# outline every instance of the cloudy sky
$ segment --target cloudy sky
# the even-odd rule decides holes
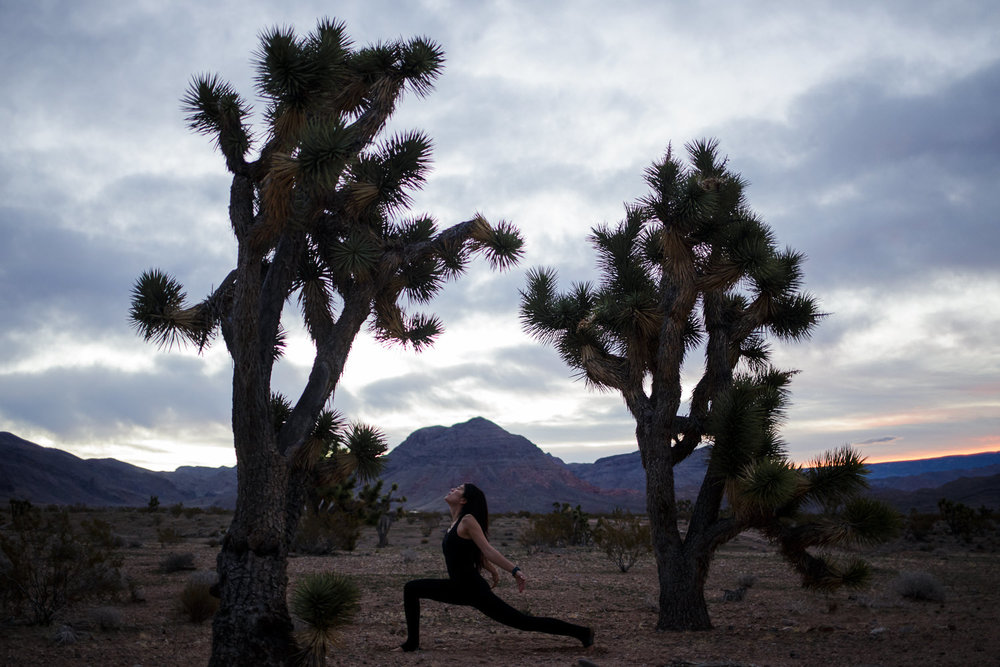
[[[1000,6],[992,0],[933,2],[684,2],[656,1],[364,2],[0,0],[0,430],[86,457],[113,457],[153,469],[234,464],[229,427],[231,365],[221,344],[199,357],[193,350],[161,350],[141,342],[128,325],[129,290],[140,271],[157,266],[180,279],[193,299],[201,298],[227,274],[235,254],[226,217],[228,178],[209,140],[187,131],[178,102],[194,73],[217,72],[255,100],[250,56],[264,27],[287,24],[307,33],[322,15],[344,19],[357,45],[425,34],[447,51],[446,68],[430,98],[406,98],[392,128],[425,130],[435,141],[435,168],[413,207],[448,225],[479,213],[518,225],[527,242],[523,264],[500,277],[480,267],[446,288],[433,307],[448,327],[434,349],[419,355],[358,340],[334,404],[346,416],[380,425],[394,446],[417,428],[483,416],[570,462],[634,450],[634,426],[617,395],[587,392],[555,355],[520,332],[516,306],[528,267],[557,267],[563,285],[597,276],[585,238],[592,225],[621,220],[624,203],[646,194],[642,170],[672,145],[716,136],[734,168],[750,180],[749,201],[785,244],[807,254],[806,283],[829,314],[810,341],[775,349],[778,366],[798,369],[785,435],[793,458],[803,463],[825,450],[851,442],[873,461],[1000,449],[1000,57]],[[276,375],[277,388],[292,396],[304,381],[311,358],[305,338],[296,334]]]

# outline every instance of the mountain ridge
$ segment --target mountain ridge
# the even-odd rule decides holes
[[[452,426],[428,426],[416,430],[386,456],[382,480],[400,485],[399,493],[407,497],[406,510],[444,510],[443,497],[451,486],[471,481],[486,491],[492,512],[552,510],[552,502],[578,504],[587,512],[608,511],[617,506],[644,513],[645,476],[638,451],[604,457],[592,463],[566,463],[540,449],[523,436],[512,434],[487,419],[477,417]],[[236,493],[236,468],[183,466],[171,472],[152,471],[114,459],[82,459],[60,449],[40,446],[6,432],[0,432],[0,497],[27,499],[37,504],[108,506],[145,506],[154,494],[162,505],[182,503],[191,506],[234,508]],[[869,464],[871,493],[902,510],[935,511],[937,502],[942,496],[968,505],[1000,507],[1000,452]],[[694,499],[707,461],[707,448],[701,448],[675,469],[677,497]]]

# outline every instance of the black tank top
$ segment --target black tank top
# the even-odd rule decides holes
[[[446,532],[442,545],[449,578],[457,580],[466,580],[480,576],[476,564],[480,556],[479,549],[472,540],[462,538],[457,534],[458,522]]]

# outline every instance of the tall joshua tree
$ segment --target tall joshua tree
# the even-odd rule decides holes
[[[590,237],[601,273],[601,284],[574,284],[568,293],[556,293],[557,275],[550,269],[532,269],[520,300],[524,329],[542,341],[555,346],[564,361],[594,388],[619,392],[636,423],[636,438],[647,479],[647,502],[660,588],[658,630],[695,630],[711,628],[703,589],[715,549],[749,528],[758,528],[779,545],[782,553],[802,574],[805,585],[827,587],[863,581],[867,570],[860,561],[844,564],[811,553],[813,547],[874,540],[892,533],[895,515],[884,506],[859,498],[866,472],[858,455],[847,448],[830,453],[808,468],[797,468],[788,461],[778,432],[792,372],[775,370],[769,363],[768,335],[789,341],[806,338],[821,317],[814,299],[801,291],[803,255],[776,247],[773,232],[747,207],[742,177],[729,171],[713,140],[687,145],[690,164],[684,164],[670,152],[645,172],[651,193],[626,208],[623,222],[595,227]],[[710,461],[685,534],[679,527],[673,469],[702,443],[711,444]],[[704,348],[704,362],[688,397],[682,391],[682,370],[688,352]],[[818,503],[830,511],[821,522],[807,520],[804,513]]]
[[[325,405],[331,401],[353,342],[365,324],[378,339],[421,348],[431,343],[442,329],[437,317],[404,312],[402,303],[425,304],[451,279],[460,275],[473,254],[480,254],[501,270],[519,258],[522,241],[517,231],[504,222],[492,227],[481,215],[441,230],[430,216],[403,217],[414,189],[422,184],[430,160],[430,139],[416,131],[384,137],[383,127],[406,90],[426,96],[443,66],[443,51],[423,37],[354,48],[342,23],[324,19],[307,35],[299,36],[289,27],[263,31],[255,58],[257,91],[267,104],[264,127],[251,132],[248,105],[229,84],[214,76],[197,76],[182,101],[191,128],[212,138],[232,175],[229,216],[237,247],[236,265],[204,300],[188,306],[179,282],[156,269],[144,273],[133,286],[131,320],[143,338],[165,345],[187,341],[203,349],[219,332],[233,360],[232,420],[238,477],[237,507],[217,561],[221,604],[214,621],[211,665],[287,664],[295,651],[286,600],[286,562],[290,539],[304,505],[304,487],[314,464],[328,452],[325,437],[314,437]],[[271,399],[271,374],[282,347],[284,305],[294,301],[315,347],[314,363],[300,395],[283,408]]]

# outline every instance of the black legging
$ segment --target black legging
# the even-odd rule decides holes
[[[521,612],[508,604],[494,594],[485,580],[478,576],[473,579],[464,581],[449,579],[420,579],[407,582],[404,587],[404,606],[408,637],[403,647],[407,650],[415,650],[419,645],[419,629],[420,599],[424,598],[445,603],[472,606],[494,620],[517,629],[574,637],[585,644],[589,642],[590,629],[554,618],[530,616]]]

